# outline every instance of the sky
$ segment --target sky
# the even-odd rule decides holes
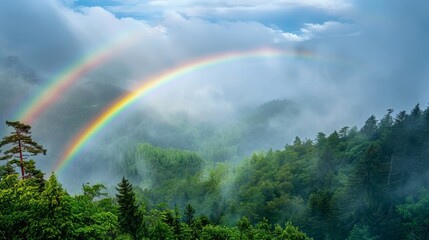
[[[49,173],[70,141],[86,123],[122,94],[131,91],[149,79],[178,66],[204,57],[233,52],[250,51],[260,49],[274,49],[290,53],[288,56],[245,59],[219,64],[193,71],[166,84],[125,111],[88,143],[72,163],[86,165],[90,161],[91,174],[85,174],[81,181],[91,181],[98,177],[103,158],[120,159],[121,141],[141,127],[135,119],[144,116],[141,109],[151,109],[165,121],[174,122],[177,114],[186,115],[191,123],[198,122],[223,123],[235,118],[239,112],[275,99],[287,99],[299,105],[300,118],[290,126],[282,126],[287,134],[284,145],[297,135],[313,139],[317,132],[331,132],[344,126],[360,126],[373,113],[380,119],[388,109],[408,110],[418,103],[426,109],[429,102],[429,29],[428,2],[423,0],[410,1],[400,0],[359,1],[347,0],[216,0],[210,1],[188,0],[175,1],[103,0],[22,0],[17,1],[1,1],[0,9],[0,121],[16,120],[29,105],[68,70],[92,56],[101,56],[86,70],[78,74],[70,85],[43,108],[32,123],[34,137],[48,149],[48,156],[40,160],[41,169]],[[10,130],[5,127],[1,132],[7,134]],[[301,57],[305,53],[311,57]]]

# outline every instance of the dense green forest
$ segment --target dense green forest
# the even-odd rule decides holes
[[[124,160],[120,163],[125,177],[117,184],[115,193],[108,193],[103,184],[83,184],[81,193],[73,196],[67,193],[53,173],[46,181],[41,172],[35,168],[34,161],[18,162],[4,148],[9,138],[5,137],[0,146],[7,162],[0,167],[0,239],[311,239],[429,239],[429,108],[423,110],[417,104],[409,113],[402,111],[394,115],[391,109],[379,120],[373,115],[360,127],[343,127],[329,134],[318,133],[314,140],[296,138],[294,142],[286,145],[283,149],[258,152],[239,162],[216,158],[206,159],[203,154],[189,150],[164,148],[146,143],[138,144],[124,153]],[[21,166],[27,174],[21,177],[15,172]],[[10,138],[13,147],[15,142]]]

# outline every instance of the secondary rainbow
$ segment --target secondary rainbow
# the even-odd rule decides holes
[[[137,31],[133,30],[131,31],[126,31],[116,36],[105,44],[88,53],[76,61],[74,63],[52,78],[44,88],[31,98],[25,104],[18,113],[16,118],[25,123],[30,124],[34,122],[39,116],[59,99],[60,99],[67,90],[78,80],[90,71],[94,69],[113,57],[116,54],[120,52],[126,47],[131,45],[139,39],[139,35]]]
[[[149,94],[164,85],[189,73],[197,71],[214,65],[225,64],[230,62],[244,59],[277,57],[280,56],[287,56],[302,59],[319,59],[319,57],[309,52],[302,51],[298,52],[292,51],[285,51],[268,48],[260,49],[246,51],[237,51],[208,56],[180,65],[152,78],[142,80],[142,84],[135,90],[120,97],[111,104],[79,131],[69,143],[61,155],[59,160],[55,166],[53,171],[58,173],[65,168],[92,137],[96,134],[129,106],[137,100]]]

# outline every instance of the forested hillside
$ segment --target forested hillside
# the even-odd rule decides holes
[[[417,104],[409,113],[402,111],[396,114],[391,109],[379,120],[373,115],[361,127],[343,127],[329,134],[319,132],[313,140],[296,138],[294,142],[286,145],[283,149],[258,152],[239,162],[226,160],[207,159],[195,152],[171,148],[167,149],[145,143],[138,143],[135,148],[124,153],[124,160],[120,164],[125,178],[116,186],[116,192],[109,195],[102,184],[85,184],[81,193],[71,197],[52,174],[48,180],[30,176],[21,180],[8,163],[1,167],[0,194],[0,239],[309,239],[429,239],[429,108],[423,110]],[[37,170],[26,167],[26,171],[31,173]]]
[[[135,179],[149,205],[165,202],[172,206],[177,205],[183,208],[188,203],[192,203],[197,211],[205,214],[214,223],[232,226],[244,215],[254,224],[265,219],[272,224],[280,224],[291,221],[315,239],[345,239],[351,235],[362,234],[368,238],[391,239],[418,238],[427,239],[429,229],[429,207],[428,203],[429,171],[429,109],[423,110],[417,104],[409,114],[403,111],[393,116],[393,110],[389,110],[379,121],[373,116],[369,117],[360,129],[356,127],[344,127],[330,134],[318,133],[314,140],[296,138],[293,143],[280,150],[256,153],[239,164],[219,163],[209,161],[202,165],[203,160],[190,153],[176,150],[166,150],[145,144],[137,147],[134,154],[129,153],[124,163],[127,174]]]

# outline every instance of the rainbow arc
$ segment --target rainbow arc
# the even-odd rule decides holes
[[[260,49],[246,51],[236,51],[213,55],[197,59],[170,69],[154,77],[140,80],[142,84],[133,91],[122,96],[115,100],[98,115],[85,125],[71,140],[61,155],[53,170],[55,172],[60,172],[75,159],[76,155],[84,148],[85,144],[126,109],[138,100],[148,95],[163,86],[185,75],[211,66],[249,59],[269,58],[278,57],[286,57],[296,59],[301,59],[315,61],[331,61],[322,58],[309,52],[301,51],[297,52],[291,51],[286,51],[268,48]]]
[[[15,119],[17,119],[27,124],[31,124],[36,120],[59,99],[69,89],[80,79],[86,74],[104,63],[131,45],[135,44],[140,37],[139,31],[135,29],[118,34],[118,35],[103,45],[86,54],[53,77],[45,87],[26,102],[20,109]]]

